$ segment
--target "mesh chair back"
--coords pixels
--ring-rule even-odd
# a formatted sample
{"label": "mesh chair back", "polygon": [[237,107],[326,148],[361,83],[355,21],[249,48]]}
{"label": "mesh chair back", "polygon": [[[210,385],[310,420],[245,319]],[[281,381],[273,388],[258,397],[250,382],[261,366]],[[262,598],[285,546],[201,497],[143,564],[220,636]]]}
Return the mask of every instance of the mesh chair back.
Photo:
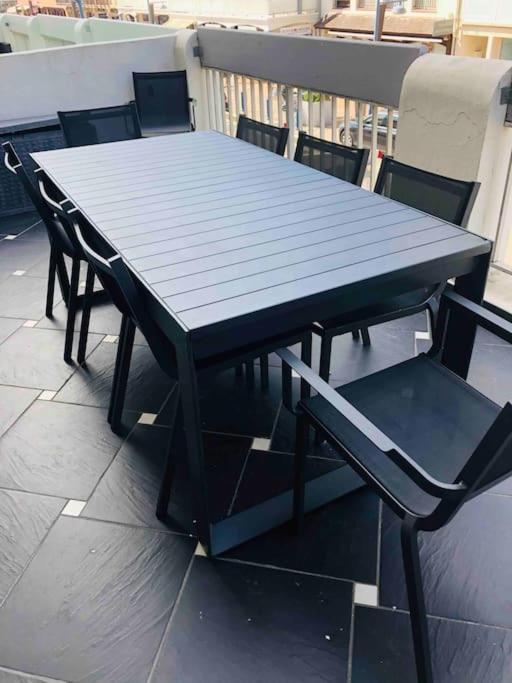
{"label": "mesh chair back", "polygon": [[413,167],[396,161],[390,157],[384,157],[374,190],[375,192],[462,227],[466,227],[480,186],[478,182],[462,181],[442,176]]}
{"label": "mesh chair back", "polygon": [[114,304],[122,314],[133,320],[147,341],[157,361],[164,371],[172,377],[176,377],[176,366],[174,350],[170,342],[153,319],[147,308],[144,297],[142,287],[126,265],[120,254],[105,240],[98,233],[80,211],[75,208],[69,212],[76,238],[87,260],[92,266],[103,287],[109,294]]}
{"label": "mesh chair back", "polygon": [[66,143],[70,147],[98,144],[140,138],[141,132],[135,104],[132,102],[125,105],[77,111],[57,112]]}
{"label": "mesh chair back", "polygon": [[159,130],[173,132],[187,132],[192,130],[190,111],[190,100],[188,90],[186,71],[175,71],[171,72],[133,73],[133,81],[136,105],[141,127],[145,131]]}
{"label": "mesh chair back", "polygon": [[283,156],[285,152],[288,139],[289,130],[286,128],[281,128],[259,122],[241,115],[239,118],[236,137],[250,143],[277,154]]}
{"label": "mesh chair back", "polygon": [[364,178],[370,150],[350,147],[319,139],[300,132],[298,139],[294,160],[299,163],[303,164],[356,185],[360,186]]}

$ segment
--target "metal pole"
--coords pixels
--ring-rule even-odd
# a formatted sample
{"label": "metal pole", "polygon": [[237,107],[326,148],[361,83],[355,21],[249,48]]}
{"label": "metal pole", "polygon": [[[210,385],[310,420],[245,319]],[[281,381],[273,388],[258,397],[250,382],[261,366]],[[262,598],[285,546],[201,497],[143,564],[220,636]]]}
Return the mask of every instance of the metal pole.
{"label": "metal pole", "polygon": [[375,19],[374,36],[374,41],[376,42],[381,40],[383,31],[384,19],[386,8],[387,3],[380,0],[377,0],[376,7]]}
{"label": "metal pole", "polygon": [[77,7],[78,8],[79,16],[81,19],[85,18],[83,0],[74,0]]}
{"label": "metal pole", "polygon": [[147,5],[148,7],[148,19],[149,23],[154,24],[155,24],[155,16],[154,3],[149,0],[148,1]]}

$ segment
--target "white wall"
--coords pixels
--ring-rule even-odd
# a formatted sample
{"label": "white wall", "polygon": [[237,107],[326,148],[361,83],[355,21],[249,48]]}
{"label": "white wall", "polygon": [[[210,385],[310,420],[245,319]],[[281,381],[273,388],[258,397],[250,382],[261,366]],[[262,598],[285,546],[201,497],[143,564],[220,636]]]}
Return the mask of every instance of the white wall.
{"label": "white wall", "polygon": [[99,43],[4,55],[0,56],[0,92],[9,93],[9,97],[3,97],[0,109],[0,125],[23,120],[37,120],[55,116],[58,110],[71,110],[121,104],[133,100],[132,71],[170,70],[179,68],[175,54],[176,36],[169,36],[112,43]]}
{"label": "white wall", "polygon": [[64,17],[58,17],[42,14],[33,17],[29,17],[6,14],[0,14],[0,40],[10,43],[15,52],[86,43],[124,40],[174,34],[174,29],[150,24],[105,20],[96,18],[81,20]]}
{"label": "white wall", "polygon": [[404,80],[401,96],[395,155],[398,160],[439,174],[464,180],[479,180],[481,187],[469,225],[471,229],[492,239],[496,236],[502,199],[504,195],[508,165],[512,150],[512,129],[504,126],[505,106],[500,104],[500,89],[511,82],[512,64],[504,60],[479,60],[469,57],[453,57],[429,54],[413,62]]}
{"label": "white wall", "polygon": [[462,18],[464,22],[511,24],[512,22],[512,0],[464,0],[462,7]]}

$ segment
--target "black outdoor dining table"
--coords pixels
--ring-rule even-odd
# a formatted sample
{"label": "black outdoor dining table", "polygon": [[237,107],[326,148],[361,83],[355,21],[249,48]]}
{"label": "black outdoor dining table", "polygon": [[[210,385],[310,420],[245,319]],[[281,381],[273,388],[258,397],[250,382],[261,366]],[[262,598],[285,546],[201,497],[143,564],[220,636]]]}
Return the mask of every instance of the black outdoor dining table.
{"label": "black outdoor dining table", "polygon": [[[147,290],[147,304],[175,346],[183,405],[187,455],[197,506],[197,522],[200,541],[213,555],[288,520],[292,515],[291,490],[274,496],[219,521],[213,521],[209,514],[196,369],[198,360],[247,346],[413,289],[455,278],[455,288],[473,301],[482,301],[491,248],[491,242],[453,225],[218,132],[198,132],[36,153],[32,157],[122,256]],[[448,323],[442,361],[463,377],[467,372],[476,329],[464,318],[453,312]],[[361,485],[361,481],[344,465],[307,482],[306,508],[315,508]]]}

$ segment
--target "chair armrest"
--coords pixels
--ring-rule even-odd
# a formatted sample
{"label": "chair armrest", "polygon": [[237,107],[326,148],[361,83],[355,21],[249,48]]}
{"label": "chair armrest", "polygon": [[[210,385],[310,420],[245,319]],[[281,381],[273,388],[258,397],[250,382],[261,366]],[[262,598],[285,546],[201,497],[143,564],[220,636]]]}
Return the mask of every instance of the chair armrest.
{"label": "chair armrest", "polygon": [[441,306],[445,306],[451,310],[458,310],[467,315],[475,318],[477,324],[512,344],[512,323],[506,320],[486,309],[482,306],[464,297],[453,290],[446,290],[441,300]]}
{"label": "chair armrest", "polygon": [[348,421],[359,432],[378,449],[386,455],[422,489],[427,493],[436,497],[444,499],[458,498],[468,489],[463,483],[453,484],[441,482],[434,478],[411,458],[350,403],[322,379],[309,367],[287,349],[281,349],[276,352],[283,362],[283,382],[288,396],[284,404],[289,404],[289,394],[291,382],[291,370],[295,371],[301,378]]}

